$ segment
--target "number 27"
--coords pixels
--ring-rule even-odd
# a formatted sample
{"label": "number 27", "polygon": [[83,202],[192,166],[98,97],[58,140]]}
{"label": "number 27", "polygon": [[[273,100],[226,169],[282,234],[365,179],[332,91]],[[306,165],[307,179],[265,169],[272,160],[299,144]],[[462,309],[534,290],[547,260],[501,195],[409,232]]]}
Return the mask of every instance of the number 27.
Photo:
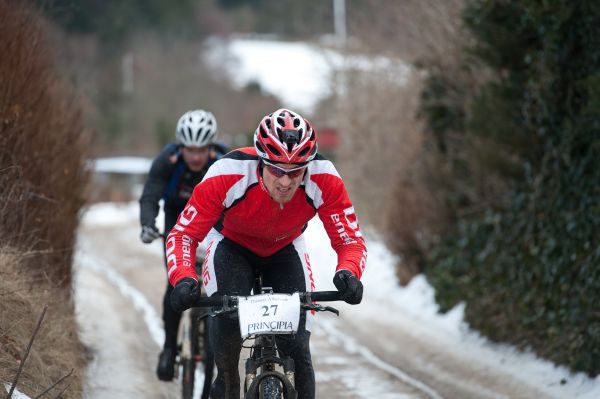
{"label": "number 27", "polygon": [[[260,308],[264,310],[263,315],[264,316],[269,316],[269,306],[263,306]],[[270,308],[274,309],[272,315],[276,315],[278,305],[270,305]]]}

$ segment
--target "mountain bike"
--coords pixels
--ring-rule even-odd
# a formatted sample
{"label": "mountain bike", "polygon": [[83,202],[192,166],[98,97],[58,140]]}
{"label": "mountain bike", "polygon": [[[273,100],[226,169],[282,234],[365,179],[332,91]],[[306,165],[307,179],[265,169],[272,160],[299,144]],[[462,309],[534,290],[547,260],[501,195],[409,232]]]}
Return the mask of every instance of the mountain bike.
{"label": "mountain bike", "polygon": [[[213,377],[215,364],[214,361],[214,355],[209,345],[209,328],[211,319],[203,316],[201,310],[197,308],[193,308],[187,310],[182,313],[178,338],[177,351],[175,363],[175,379],[181,374],[182,399],[193,399],[196,380],[196,371],[199,367],[204,372],[204,380],[200,396],[200,399],[208,399]],[[201,272],[202,265],[204,261],[203,253],[205,252],[203,247],[198,247],[196,254],[196,273]],[[206,293],[203,286],[201,286],[201,297],[206,297]],[[162,237],[166,239],[167,235],[162,233]]]}
{"label": "mountain bike", "polygon": [[225,314],[237,312],[243,341],[242,347],[250,349],[250,355],[245,361],[244,399],[297,399],[297,394],[294,381],[294,360],[279,351],[277,347],[276,336],[291,335],[297,332],[301,309],[308,311],[329,311],[339,316],[339,310],[318,304],[313,301],[340,301],[339,291],[297,292],[293,294],[274,293],[270,287],[261,287],[260,275],[256,277],[253,291],[254,295],[248,296],[214,296],[197,298],[193,308],[206,307],[213,307],[212,311],[206,316],[217,317]]}
{"label": "mountain bike", "polygon": [[182,399],[193,399],[196,380],[196,370],[199,366],[204,374],[204,381],[200,397],[202,399],[208,399],[213,376],[214,364],[214,356],[209,344],[209,336],[208,332],[211,319],[207,317],[201,317],[201,310],[197,308],[192,308],[183,312],[179,337],[178,350],[178,354],[176,358],[176,370],[181,369]]}

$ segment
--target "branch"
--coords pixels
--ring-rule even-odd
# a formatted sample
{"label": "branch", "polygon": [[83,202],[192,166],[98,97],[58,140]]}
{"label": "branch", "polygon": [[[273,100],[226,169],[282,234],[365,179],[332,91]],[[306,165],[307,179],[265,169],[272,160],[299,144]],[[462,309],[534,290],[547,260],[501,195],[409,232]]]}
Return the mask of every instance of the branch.
{"label": "branch", "polygon": [[11,399],[14,391],[18,382],[18,380],[23,369],[25,363],[28,357],[35,338],[40,328],[49,305],[44,305],[43,311],[39,318],[35,329],[31,337],[28,345],[21,358],[22,359],[18,370],[9,392],[6,399]]}
{"label": "branch", "polygon": [[71,369],[71,370],[69,373],[58,380],[44,391],[34,398],[32,399],[38,399],[47,393],[63,381],[72,375],[74,369]]}
{"label": "branch", "polygon": [[56,399],[60,398],[65,391],[71,386],[71,383],[70,383],[55,397],[53,398]]}

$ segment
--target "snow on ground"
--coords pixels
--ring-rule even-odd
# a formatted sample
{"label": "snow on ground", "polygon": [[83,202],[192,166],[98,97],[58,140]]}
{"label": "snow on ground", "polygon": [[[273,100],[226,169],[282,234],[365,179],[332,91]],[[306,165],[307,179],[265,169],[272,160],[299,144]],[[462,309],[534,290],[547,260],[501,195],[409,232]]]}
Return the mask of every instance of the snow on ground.
{"label": "snow on ground", "polygon": [[[12,398],[15,399],[30,399],[28,396],[22,393],[17,389],[15,387],[15,389],[12,394]],[[9,393],[11,388],[12,384],[5,383],[4,386],[6,390],[7,393]]]}
{"label": "snow on ground", "polygon": [[[358,320],[366,313],[381,312],[383,318],[390,314],[407,314],[414,322],[411,328],[441,341],[445,341],[449,349],[460,353],[462,357],[469,356],[523,380],[556,397],[591,399],[600,397],[600,378],[591,379],[582,373],[572,374],[565,368],[538,358],[531,353],[523,353],[511,346],[491,343],[475,331],[468,328],[463,318],[463,306],[459,305],[448,314],[438,314],[438,307],[434,300],[435,291],[427,282],[425,276],[418,276],[406,287],[400,287],[394,272],[395,258],[379,240],[371,238],[367,240],[369,253],[369,258],[363,280],[365,287],[365,298],[360,306],[338,306],[343,313],[351,313],[353,318]],[[336,255],[330,247],[328,239],[320,221],[315,217],[306,231],[307,242],[318,291],[335,289],[331,281],[336,261]],[[129,223],[138,217],[138,203],[120,204],[97,204],[88,209],[84,216],[84,223],[96,223],[104,225]],[[329,334],[336,335],[335,339],[343,341],[353,350],[360,352],[374,367],[385,368],[389,366],[384,364],[365,348],[337,330],[325,320],[317,320]],[[155,246],[149,246],[148,250],[159,253],[162,249],[159,244]],[[396,375],[398,371],[388,370],[391,374]]]}
{"label": "snow on ground", "polygon": [[137,313],[141,315],[153,341],[159,348],[163,344],[165,336],[161,317],[150,303],[143,293],[131,286],[126,279],[109,265],[101,261],[82,252],[76,254],[78,264],[82,267],[91,270],[97,274],[103,276],[109,282],[118,289],[120,295],[132,304]]}
{"label": "snow on ground", "polygon": [[351,70],[362,71],[382,71],[393,74],[393,81],[400,85],[406,83],[411,67],[400,61],[381,56],[345,56],[338,52],[305,42],[286,42],[245,38],[238,38],[228,41],[213,38],[208,41],[203,59],[216,70],[224,70],[236,88],[241,89],[251,82],[258,82],[262,89],[275,96],[287,107],[303,112],[311,113],[319,100],[323,99],[333,92],[332,83],[335,71]]}
{"label": "snow on ground", "polygon": [[100,158],[90,161],[90,166],[95,172],[106,173],[133,174],[146,174],[150,169],[152,161],[151,159],[143,157],[123,156],[121,157],[114,157]]}

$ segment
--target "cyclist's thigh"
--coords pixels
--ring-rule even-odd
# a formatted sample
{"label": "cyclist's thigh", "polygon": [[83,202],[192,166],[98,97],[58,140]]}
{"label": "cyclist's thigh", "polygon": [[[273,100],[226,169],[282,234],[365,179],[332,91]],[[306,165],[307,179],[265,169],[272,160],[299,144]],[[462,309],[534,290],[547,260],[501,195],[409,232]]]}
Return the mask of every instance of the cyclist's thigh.
{"label": "cyclist's thigh", "polygon": [[223,237],[220,233],[213,229],[209,234],[205,260],[202,269],[202,279],[207,291],[208,296],[216,294],[230,294],[247,295],[250,293],[253,283],[254,272],[248,252],[237,244],[228,239]]}
{"label": "cyclist's thigh", "polygon": [[275,292],[292,293],[298,291],[310,291],[314,290],[314,282],[310,262],[304,241],[304,237],[300,236],[291,244],[285,247],[273,255],[265,259],[263,271],[263,285],[272,286]]}
{"label": "cyclist's thigh", "polygon": [[[314,291],[315,289],[313,274],[309,257],[306,248],[303,234],[292,243],[270,257],[266,259],[265,266],[263,270],[263,285],[273,287],[275,292],[292,293],[298,291]],[[307,313],[304,311],[301,312],[300,328],[310,331],[314,317],[311,313]]]}

